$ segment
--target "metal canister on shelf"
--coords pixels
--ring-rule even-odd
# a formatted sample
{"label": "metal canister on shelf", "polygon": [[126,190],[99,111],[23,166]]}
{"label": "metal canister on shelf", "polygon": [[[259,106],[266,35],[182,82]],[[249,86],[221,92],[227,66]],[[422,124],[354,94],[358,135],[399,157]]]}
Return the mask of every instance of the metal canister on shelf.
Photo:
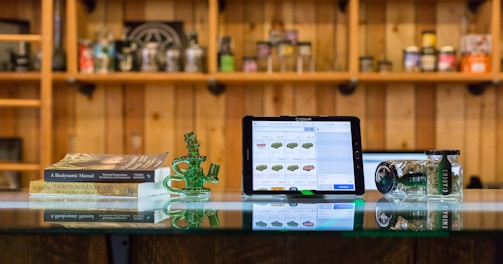
{"label": "metal canister on shelf", "polygon": [[437,62],[437,58],[436,49],[433,47],[423,47],[421,50],[421,71],[426,72],[433,72],[436,70]]}
{"label": "metal canister on shelf", "polygon": [[456,51],[453,46],[444,46],[439,49],[438,56],[438,65],[437,67],[438,71],[444,71],[442,72],[451,71],[456,71],[457,69]]}
{"label": "metal canister on shelf", "polygon": [[91,45],[92,41],[89,39],[80,39],[78,42],[79,65],[79,71],[82,73],[92,73],[94,70],[94,64],[93,49]]}
{"label": "metal canister on shelf", "polygon": [[427,47],[431,47],[435,48],[436,46],[436,32],[433,30],[424,30],[426,31],[422,31],[421,37],[422,41],[422,46],[423,48]]}
{"label": "metal canister on shelf", "polygon": [[392,62],[387,60],[382,60],[378,62],[378,69],[379,73],[390,73],[392,70]]}
{"label": "metal canister on shelf", "polygon": [[307,72],[313,72],[314,70],[314,61],[312,57],[311,44],[312,43],[308,41],[304,41],[302,42],[298,42],[297,44],[298,48],[297,67],[297,71],[298,73]]}
{"label": "metal canister on shelf", "polygon": [[259,69],[258,68],[256,57],[252,56],[244,56],[243,59],[243,72],[255,72]]}
{"label": "metal canister on shelf", "polygon": [[425,197],[426,193],[426,185],[425,166],[426,160],[388,160],[380,163],[377,168],[375,174],[375,181],[377,188],[381,193],[391,197],[403,197],[408,198],[421,197]]}
{"label": "metal canister on shelf", "polygon": [[374,70],[374,58],[371,56],[360,56],[359,60],[360,68],[360,72],[373,72]]}
{"label": "metal canister on shelf", "polygon": [[293,44],[291,45],[296,45],[298,42],[298,34],[297,30],[291,29],[287,29],[289,30],[285,30],[284,35],[285,35],[285,39],[290,40],[290,42]]}
{"label": "metal canister on shelf", "polygon": [[158,56],[158,52],[159,44],[156,42],[148,42],[141,50],[142,58],[141,71],[148,72],[158,71],[159,69],[159,65],[157,57]]}
{"label": "metal canister on shelf", "polygon": [[166,72],[177,72],[181,71],[181,56],[179,48],[171,47],[166,50]]}
{"label": "metal canister on shelf", "polygon": [[294,48],[290,40],[283,40],[279,43],[278,48],[278,55],[280,59],[280,71],[283,72],[290,72],[294,70],[294,61],[293,63]]}
{"label": "metal canister on shelf", "polygon": [[421,68],[421,55],[417,46],[407,46],[403,51],[403,61],[404,71],[409,72],[419,72]]}

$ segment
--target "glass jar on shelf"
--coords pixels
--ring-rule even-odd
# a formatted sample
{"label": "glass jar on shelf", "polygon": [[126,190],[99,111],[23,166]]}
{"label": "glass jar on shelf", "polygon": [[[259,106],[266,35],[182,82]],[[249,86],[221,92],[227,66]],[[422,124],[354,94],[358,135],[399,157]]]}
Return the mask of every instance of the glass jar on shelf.
{"label": "glass jar on shelf", "polygon": [[301,42],[296,43],[298,47],[297,66],[297,71],[298,73],[309,72],[314,72],[314,62],[312,56],[311,42],[305,41]]}
{"label": "glass jar on shelf", "polygon": [[461,200],[463,197],[463,170],[462,165],[457,161],[460,154],[460,150],[440,150],[432,149],[425,152],[427,156],[426,170],[425,170],[427,181],[426,195],[428,199],[449,200]]}
{"label": "glass jar on shelf", "polygon": [[425,198],[426,192],[425,160],[390,160],[381,162],[378,166],[375,173],[375,182],[378,190],[383,194],[390,197],[419,198]]}

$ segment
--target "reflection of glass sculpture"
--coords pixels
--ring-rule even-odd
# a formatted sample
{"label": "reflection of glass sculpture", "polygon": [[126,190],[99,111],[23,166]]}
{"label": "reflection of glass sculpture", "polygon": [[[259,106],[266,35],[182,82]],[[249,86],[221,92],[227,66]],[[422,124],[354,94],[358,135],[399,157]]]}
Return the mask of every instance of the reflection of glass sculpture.
{"label": "reflection of glass sculpture", "polygon": [[[172,168],[175,173],[166,177],[163,183],[165,188],[172,193],[179,194],[187,197],[198,198],[208,198],[210,193],[210,189],[204,187],[204,183],[207,182],[218,183],[218,174],[220,166],[211,162],[209,170],[207,175],[204,174],[203,168],[201,168],[201,164],[206,160],[206,156],[199,156],[199,145],[196,137],[193,132],[189,132],[184,135],[189,154],[178,158],[174,159],[172,163]],[[169,180],[181,181],[185,181],[186,184],[185,188],[177,188],[169,186]],[[181,168],[179,165],[183,164],[187,164],[188,168]]]}
{"label": "reflection of glass sculpture", "polygon": [[[183,230],[194,229],[200,228],[201,225],[204,221],[205,217],[207,217],[210,227],[215,227],[219,225],[218,213],[217,209],[209,208],[204,208],[204,203],[201,201],[196,201],[186,202],[182,199],[174,199],[166,201],[163,207],[164,213],[170,217],[172,217],[172,226],[177,229]],[[185,205],[183,209],[171,209],[171,205],[177,202],[180,202]]]}

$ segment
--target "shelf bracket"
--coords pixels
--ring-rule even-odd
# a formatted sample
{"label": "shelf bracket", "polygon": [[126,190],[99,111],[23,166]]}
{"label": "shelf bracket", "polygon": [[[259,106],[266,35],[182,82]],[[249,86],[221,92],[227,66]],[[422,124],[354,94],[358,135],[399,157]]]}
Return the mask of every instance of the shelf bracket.
{"label": "shelf bracket", "polygon": [[482,82],[478,83],[468,84],[467,87],[468,91],[473,95],[482,95],[485,91],[488,86],[495,85],[499,85],[499,80],[494,80],[492,81]]}
{"label": "shelf bracket", "polygon": [[218,12],[221,13],[225,11],[227,5],[227,1],[225,0],[218,0]]}
{"label": "shelf bracket", "polygon": [[349,2],[349,0],[342,0],[338,2],[338,7],[341,12],[346,13],[348,4]]}
{"label": "shelf bracket", "polygon": [[338,86],[340,93],[344,95],[350,95],[354,93],[355,92],[358,85],[358,80],[354,78],[352,78],[348,83],[340,84]]}
{"label": "shelf bracket", "polygon": [[130,263],[129,259],[130,245],[130,237],[127,235],[109,235],[107,240],[108,240],[109,263],[116,264],[126,264]]}
{"label": "shelf bracket", "polygon": [[226,88],[226,85],[218,82],[218,81],[214,79],[210,79],[209,81],[208,79],[208,89],[210,92],[212,94],[216,96],[217,96],[225,92]]}
{"label": "shelf bracket", "polygon": [[93,83],[88,83],[77,81],[73,78],[70,78],[66,80],[69,85],[73,85],[77,86],[78,90],[81,94],[86,96],[90,98],[92,98],[93,95],[95,90],[96,90],[96,85]]}
{"label": "shelf bracket", "polygon": [[486,0],[480,0],[476,1],[472,0],[467,0],[467,7],[470,12],[474,14],[476,13],[479,6],[483,4]]}
{"label": "shelf bracket", "polygon": [[88,13],[92,13],[95,9],[96,5],[96,0],[82,0],[82,1],[87,8]]}

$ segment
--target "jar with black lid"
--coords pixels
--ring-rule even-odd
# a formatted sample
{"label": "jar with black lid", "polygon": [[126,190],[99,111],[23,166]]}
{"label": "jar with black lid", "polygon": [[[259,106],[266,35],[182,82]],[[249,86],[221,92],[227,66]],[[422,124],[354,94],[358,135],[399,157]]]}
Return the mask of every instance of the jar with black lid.
{"label": "jar with black lid", "polygon": [[403,51],[403,63],[404,71],[409,72],[419,72],[421,68],[421,55],[418,47],[416,46],[407,46]]}
{"label": "jar with black lid", "polygon": [[437,58],[436,49],[433,47],[423,47],[421,50],[421,71],[426,72],[433,72],[436,70]]}
{"label": "jar with black lid", "polygon": [[375,181],[377,189],[383,194],[391,197],[424,198],[426,194],[426,178],[424,168],[426,160],[388,160],[380,163],[377,168],[375,174]]}
{"label": "jar with black lid", "polygon": [[425,171],[427,180],[426,194],[428,199],[447,200],[461,200],[463,197],[463,169],[461,165],[458,161],[458,158],[460,154],[460,150],[440,150],[433,149],[425,151],[427,158]]}

